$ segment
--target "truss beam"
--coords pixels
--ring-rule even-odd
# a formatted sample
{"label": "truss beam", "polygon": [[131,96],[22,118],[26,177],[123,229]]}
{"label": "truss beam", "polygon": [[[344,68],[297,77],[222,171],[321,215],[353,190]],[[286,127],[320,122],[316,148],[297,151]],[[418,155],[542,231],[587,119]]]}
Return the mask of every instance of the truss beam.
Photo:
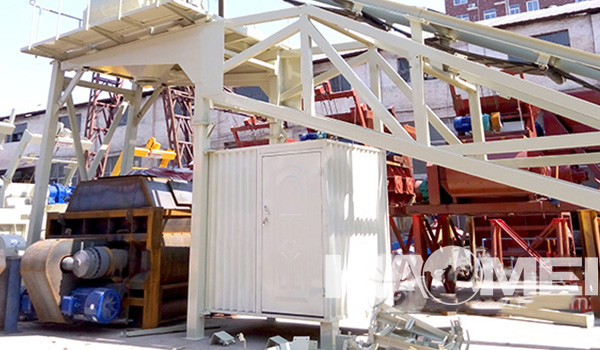
{"label": "truss beam", "polygon": [[299,124],[384,149],[459,171],[467,171],[471,175],[546,196],[591,209],[600,210],[600,191],[527,171],[509,168],[481,160],[462,156],[455,153],[444,151],[388,134],[378,132],[333,119],[314,115],[309,117],[303,112],[287,107],[277,106],[229,93],[223,93],[212,97],[215,104],[228,108],[248,113],[256,113],[267,117],[278,118],[293,123]]}

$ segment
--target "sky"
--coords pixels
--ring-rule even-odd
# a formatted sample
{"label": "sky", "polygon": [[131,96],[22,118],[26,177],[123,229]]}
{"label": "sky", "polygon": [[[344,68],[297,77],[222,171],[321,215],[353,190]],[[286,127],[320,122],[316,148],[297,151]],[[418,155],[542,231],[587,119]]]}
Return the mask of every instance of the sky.
{"label": "sky", "polygon": [[[0,28],[2,49],[0,53],[0,66],[2,70],[2,84],[0,84],[0,117],[9,115],[13,107],[19,113],[46,109],[51,71],[51,61],[46,58],[29,55],[20,52],[21,48],[26,47],[30,41],[34,42],[43,40],[54,36],[57,30],[56,15],[42,10],[40,25],[38,30],[37,12],[32,27],[32,19],[34,12],[29,0],[2,0],[0,4],[0,13],[2,17]],[[234,17],[255,13],[264,12],[292,6],[281,0],[225,0],[225,17]],[[79,18],[83,17],[83,12],[87,4],[87,0],[37,0],[38,5],[57,11],[62,1],[62,12]],[[407,0],[400,2],[412,5],[431,8],[444,13],[444,0]],[[75,20],[62,17],[60,23],[59,32],[63,33],[76,28],[79,23]],[[204,6],[212,12],[217,12],[217,0],[203,0]],[[74,97],[76,102],[84,102],[87,98],[88,90],[80,89]]]}

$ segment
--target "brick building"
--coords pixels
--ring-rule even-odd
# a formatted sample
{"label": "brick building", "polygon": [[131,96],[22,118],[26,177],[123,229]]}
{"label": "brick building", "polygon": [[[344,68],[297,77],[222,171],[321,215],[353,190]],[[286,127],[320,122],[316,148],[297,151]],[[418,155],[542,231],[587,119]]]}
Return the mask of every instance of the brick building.
{"label": "brick building", "polygon": [[581,0],[445,0],[446,14],[452,16],[466,20],[473,21],[479,21],[503,16],[516,14],[529,11],[534,11],[547,8],[551,6],[558,6],[580,1]]}

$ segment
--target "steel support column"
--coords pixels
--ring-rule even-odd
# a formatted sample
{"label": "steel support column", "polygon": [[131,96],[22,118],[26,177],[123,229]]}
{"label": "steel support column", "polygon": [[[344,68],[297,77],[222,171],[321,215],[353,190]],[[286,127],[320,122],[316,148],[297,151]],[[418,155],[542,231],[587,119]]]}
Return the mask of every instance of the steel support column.
{"label": "steel support column", "polygon": [[[429,130],[429,117],[426,106],[425,97],[424,77],[423,58],[421,55],[412,52],[409,58],[412,93],[413,114],[416,131],[417,142],[429,146],[431,142]],[[415,20],[411,20],[410,24],[411,32],[413,40],[420,44],[424,44],[423,32],[421,23]]]}
{"label": "steel support column", "polygon": [[[476,142],[485,142],[485,132],[483,122],[483,118],[479,91],[477,88],[473,91],[468,93],[469,107],[470,112],[472,129],[473,141]],[[488,155],[483,154],[475,156],[482,160],[486,160]]]}
{"label": "steel support column", "polygon": [[[374,95],[381,101],[382,99],[381,77],[378,64],[377,63],[377,58],[378,54],[377,50],[374,46],[370,46],[368,50],[369,56],[368,67],[369,65],[369,73],[370,87]],[[373,117],[373,129],[379,132],[383,132],[384,128],[383,123],[375,114]]]}
{"label": "steel support column", "polygon": [[210,113],[210,100],[203,98],[199,94],[196,99],[192,125],[194,130],[194,169],[192,219],[192,232],[190,244],[190,262],[188,311],[187,316],[187,338],[194,339],[200,339],[205,337],[204,329],[205,325],[204,315],[207,307],[206,302],[206,271],[208,222],[208,172],[209,160],[207,152],[210,148],[210,140],[207,133],[211,122]]}
{"label": "steel support column", "polygon": [[136,118],[142,107],[142,97],[143,87],[136,84],[135,90],[135,94],[129,116],[127,120],[126,130],[124,140],[122,158],[121,175],[126,174],[132,170],[134,158],[134,151],[136,144],[138,122]]}
{"label": "steel support column", "polygon": [[45,213],[46,199],[51,168],[57,127],[59,118],[58,114],[59,108],[58,102],[63,90],[64,76],[64,71],[61,70],[59,61],[55,61],[52,66],[52,74],[48,99],[45,117],[44,133],[40,149],[39,159],[36,166],[35,175],[35,182],[32,207],[29,229],[27,240],[28,246],[41,239],[42,224]]}

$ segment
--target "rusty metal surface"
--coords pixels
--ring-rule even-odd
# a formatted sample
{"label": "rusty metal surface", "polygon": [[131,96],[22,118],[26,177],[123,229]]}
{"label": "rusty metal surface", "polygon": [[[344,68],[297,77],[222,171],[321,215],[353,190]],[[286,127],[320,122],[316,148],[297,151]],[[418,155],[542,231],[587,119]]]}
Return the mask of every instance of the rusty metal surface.
{"label": "rusty metal surface", "polygon": [[23,256],[21,264],[21,271],[23,282],[27,289],[39,320],[42,322],[65,323],[66,321],[60,310],[60,306],[61,296],[68,291],[72,290],[75,285],[75,279],[74,275],[68,274],[63,274],[60,267],[60,263],[63,258],[72,254],[76,248],[75,240],[70,239],[48,239],[37,242],[28,248]]}

